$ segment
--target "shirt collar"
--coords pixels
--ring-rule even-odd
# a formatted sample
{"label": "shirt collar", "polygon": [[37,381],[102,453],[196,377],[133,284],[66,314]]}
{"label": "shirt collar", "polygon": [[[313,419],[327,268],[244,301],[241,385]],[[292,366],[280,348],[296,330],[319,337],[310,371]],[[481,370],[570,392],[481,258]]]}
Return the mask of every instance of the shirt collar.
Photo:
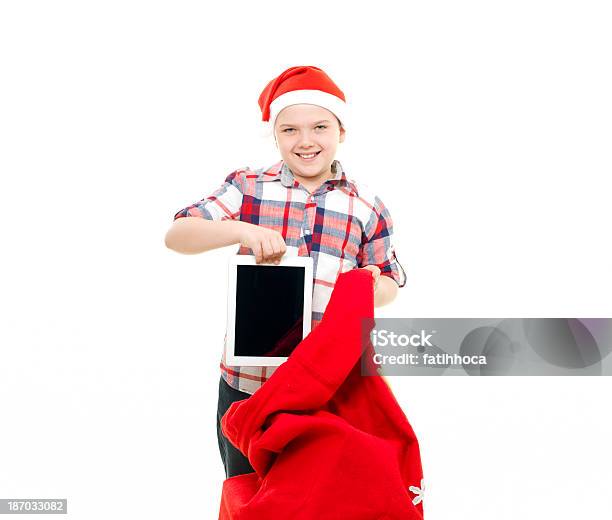
{"label": "shirt collar", "polygon": [[[295,181],[293,174],[287,164],[282,160],[263,171],[257,181],[260,182],[267,182],[279,180],[284,187],[297,187],[297,181]],[[331,178],[326,181],[338,187],[346,187],[357,196],[357,190],[353,183],[348,180],[345,172],[341,164],[338,160],[333,160],[331,168],[333,174]]]}

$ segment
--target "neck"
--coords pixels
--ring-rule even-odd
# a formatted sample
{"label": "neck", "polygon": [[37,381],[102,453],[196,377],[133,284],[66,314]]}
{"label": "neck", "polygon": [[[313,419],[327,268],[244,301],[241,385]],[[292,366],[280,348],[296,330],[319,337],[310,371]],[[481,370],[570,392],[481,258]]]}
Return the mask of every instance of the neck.
{"label": "neck", "polygon": [[333,177],[331,169],[326,172],[322,174],[315,177],[303,177],[294,173],[294,178],[311,193],[317,190],[324,182]]}

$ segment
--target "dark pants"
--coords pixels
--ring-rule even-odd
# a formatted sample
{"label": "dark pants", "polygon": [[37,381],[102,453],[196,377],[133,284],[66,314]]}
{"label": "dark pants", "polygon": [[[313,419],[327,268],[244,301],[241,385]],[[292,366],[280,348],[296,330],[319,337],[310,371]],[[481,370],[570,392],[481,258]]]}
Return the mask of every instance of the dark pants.
{"label": "dark pants", "polygon": [[222,432],[220,422],[222,417],[233,402],[249,398],[250,394],[232,388],[221,376],[219,386],[219,395],[217,415],[217,433],[220,453],[225,468],[226,478],[229,478],[238,475],[254,472],[254,470],[245,456],[236,448],[232,445]]}

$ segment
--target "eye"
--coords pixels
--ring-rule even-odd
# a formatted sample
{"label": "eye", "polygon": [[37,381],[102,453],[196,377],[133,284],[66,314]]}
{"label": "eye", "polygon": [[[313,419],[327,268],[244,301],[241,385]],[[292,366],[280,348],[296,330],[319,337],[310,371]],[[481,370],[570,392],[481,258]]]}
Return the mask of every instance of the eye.
{"label": "eye", "polygon": [[295,129],[292,128],[286,128],[288,129],[284,129],[283,132],[286,132],[284,133],[291,131]]}
{"label": "eye", "polygon": [[325,125],[319,125],[315,128],[322,128],[324,129],[328,127]]}

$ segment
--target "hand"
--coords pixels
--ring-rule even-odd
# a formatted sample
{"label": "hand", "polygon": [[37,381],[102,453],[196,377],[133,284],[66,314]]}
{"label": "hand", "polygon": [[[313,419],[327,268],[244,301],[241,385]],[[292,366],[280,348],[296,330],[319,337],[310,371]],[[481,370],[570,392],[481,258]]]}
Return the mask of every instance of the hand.
{"label": "hand", "polygon": [[286,251],[286,245],[281,234],[274,230],[260,226],[248,223],[244,223],[240,233],[240,244],[250,248],[255,256],[257,265],[262,262],[269,262],[278,265],[283,255]]}
{"label": "hand", "polygon": [[380,278],[381,270],[375,265],[369,265],[362,268],[371,271],[373,276],[374,282],[374,292],[376,292]]}

